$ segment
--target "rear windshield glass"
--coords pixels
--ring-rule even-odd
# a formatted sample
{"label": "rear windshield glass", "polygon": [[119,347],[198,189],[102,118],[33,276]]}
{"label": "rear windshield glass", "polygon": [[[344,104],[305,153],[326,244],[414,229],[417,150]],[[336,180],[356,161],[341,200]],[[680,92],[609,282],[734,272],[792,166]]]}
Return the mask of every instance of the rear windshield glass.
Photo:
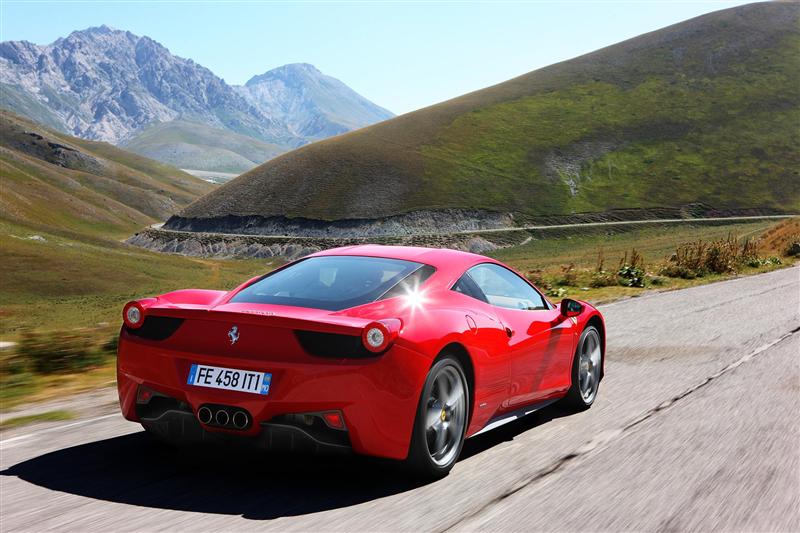
{"label": "rear windshield glass", "polygon": [[357,256],[324,256],[306,259],[268,276],[241,291],[232,298],[231,302],[273,304],[322,309],[336,311],[376,301],[391,289],[425,265],[403,260]]}

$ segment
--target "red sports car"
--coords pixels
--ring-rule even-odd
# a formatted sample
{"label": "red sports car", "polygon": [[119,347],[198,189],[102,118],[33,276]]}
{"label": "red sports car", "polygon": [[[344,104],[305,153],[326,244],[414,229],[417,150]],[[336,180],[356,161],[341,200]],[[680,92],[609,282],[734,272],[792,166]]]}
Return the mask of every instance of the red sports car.
{"label": "red sports car", "polygon": [[127,419],[141,423],[147,431],[175,443],[199,441],[245,442],[267,448],[337,449],[407,461],[420,475],[444,476],[456,462],[465,439],[559,400],[578,410],[593,404],[603,375],[605,332],[603,317],[591,305],[567,299],[554,306],[526,279],[494,259],[454,250],[370,245],[327,250],[309,256],[247,282],[232,291],[183,290],[127,303],[118,348],[118,384],[121,409]]}

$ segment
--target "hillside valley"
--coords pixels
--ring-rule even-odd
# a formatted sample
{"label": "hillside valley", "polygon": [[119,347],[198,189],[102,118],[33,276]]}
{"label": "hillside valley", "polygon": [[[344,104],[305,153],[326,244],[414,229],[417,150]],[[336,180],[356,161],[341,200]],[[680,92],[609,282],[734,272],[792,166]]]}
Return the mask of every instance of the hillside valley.
{"label": "hillside valley", "polygon": [[120,149],[104,142],[88,141],[54,131],[4,111],[0,111],[0,247],[3,255],[0,264],[0,315],[3,319],[0,333],[4,339],[16,338],[23,329],[94,327],[99,323],[118,324],[120,307],[129,299],[179,288],[185,284],[206,287],[233,286],[238,280],[264,268],[253,261],[214,261],[154,253],[124,244],[123,240],[139,229],[161,221],[202,194],[212,189],[213,185],[169,166]]}

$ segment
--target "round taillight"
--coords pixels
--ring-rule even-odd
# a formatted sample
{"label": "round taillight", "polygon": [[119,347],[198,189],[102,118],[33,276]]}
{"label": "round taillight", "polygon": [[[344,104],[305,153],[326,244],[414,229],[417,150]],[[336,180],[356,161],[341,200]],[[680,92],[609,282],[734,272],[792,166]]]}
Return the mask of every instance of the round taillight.
{"label": "round taillight", "polygon": [[126,326],[133,329],[136,329],[142,326],[144,319],[144,312],[142,306],[137,302],[129,302],[125,307],[123,311],[123,318]]}
{"label": "round taillight", "polygon": [[364,328],[362,335],[363,344],[366,349],[372,352],[377,353],[384,351],[388,347],[389,341],[389,332],[385,325],[376,322],[370,324]]}

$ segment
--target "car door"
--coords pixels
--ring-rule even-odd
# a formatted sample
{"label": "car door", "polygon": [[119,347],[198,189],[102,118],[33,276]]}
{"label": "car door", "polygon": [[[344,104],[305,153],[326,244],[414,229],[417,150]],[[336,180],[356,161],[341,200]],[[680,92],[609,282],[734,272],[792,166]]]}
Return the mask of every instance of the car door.
{"label": "car door", "polygon": [[561,315],[559,309],[551,305],[531,284],[509,269],[495,263],[482,263],[470,269],[468,274],[493,308],[506,329],[510,359],[510,385],[508,397],[508,406],[516,406],[536,402],[556,395],[569,388],[570,372],[574,348],[575,321]]}

